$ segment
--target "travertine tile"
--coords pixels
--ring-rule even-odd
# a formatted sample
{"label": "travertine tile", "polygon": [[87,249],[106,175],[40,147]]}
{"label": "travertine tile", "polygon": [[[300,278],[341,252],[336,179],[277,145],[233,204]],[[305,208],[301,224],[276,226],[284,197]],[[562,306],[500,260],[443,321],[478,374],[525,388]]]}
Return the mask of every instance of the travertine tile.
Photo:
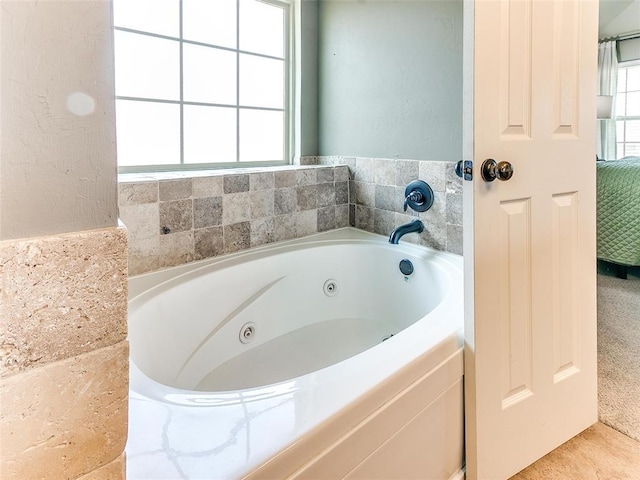
{"label": "travertine tile", "polygon": [[250,189],[250,181],[249,174],[232,174],[230,175],[225,175],[223,178],[223,186],[224,194],[228,194],[244,192],[248,192]]}
{"label": "travertine tile", "polygon": [[279,188],[274,191],[274,211],[275,215],[279,215],[292,213],[296,211],[297,201],[297,191],[295,187],[288,187],[284,188]]}
{"label": "travertine tile", "polygon": [[0,458],[0,477],[6,480],[18,480],[42,478],[74,478],[94,470],[98,466],[104,465],[119,457],[123,452],[127,435],[128,386],[128,342],[122,341],[116,344],[68,359],[56,362],[3,379],[0,388],[1,419],[0,440],[2,451]]}
{"label": "travertine tile", "polygon": [[251,229],[249,220],[230,225],[225,225],[223,228],[224,242],[224,247],[225,253],[232,253],[250,248],[251,242],[251,234],[250,236]]}
{"label": "travertine tile", "polygon": [[210,197],[219,196],[223,194],[223,175],[214,175],[216,176],[198,177],[193,178],[193,198]]}
{"label": "travertine tile", "polygon": [[396,185],[398,186],[405,187],[411,182],[419,179],[419,162],[415,160],[395,160],[396,168]]}
{"label": "travertine tile", "polygon": [[161,268],[179,265],[193,261],[194,255],[194,230],[188,230],[188,231],[165,235],[160,236],[160,245],[159,262]]}
{"label": "travertine tile", "polygon": [[256,219],[251,221],[250,240],[251,247],[254,247],[274,242],[275,238],[275,218],[271,216],[269,217]]}
{"label": "travertine tile", "polygon": [[126,183],[120,183],[118,186],[118,202],[120,206],[136,205],[153,203],[158,201],[159,192],[158,181],[142,181],[144,182]]}
{"label": "travertine tile", "polygon": [[156,201],[155,203],[140,204],[124,206],[119,206],[119,214],[120,220],[124,223],[127,228],[128,238],[130,244],[136,244],[145,240],[158,236],[158,226],[160,222],[159,209],[159,205]]}
{"label": "travertine tile", "polygon": [[399,191],[395,186],[379,185],[375,185],[375,208],[385,210],[392,212],[398,211],[398,205],[400,200],[396,197]]}
{"label": "travertine tile", "polygon": [[334,183],[335,191],[335,204],[345,204],[349,203],[349,198],[348,181],[342,181]]}
{"label": "travertine tile", "polygon": [[370,158],[362,158],[358,157],[355,161],[354,179],[357,182],[373,183],[375,178],[374,171],[374,160]]}
{"label": "travertine tile", "polygon": [[301,237],[312,234],[317,233],[317,210],[313,209],[296,213],[295,220],[295,232],[297,237]]}
{"label": "travertine tile", "polygon": [[430,161],[419,161],[419,178],[429,184],[434,192],[444,192],[446,184],[445,177],[445,172],[446,162]]}
{"label": "travertine tile", "polygon": [[350,225],[350,210],[353,205],[346,204],[336,205],[335,208],[336,224],[336,228],[341,228],[346,227]]}
{"label": "travertine tile", "polygon": [[317,207],[324,207],[336,204],[336,187],[334,183],[325,183],[317,185]]}
{"label": "travertine tile", "polygon": [[446,251],[456,254],[461,255],[463,254],[463,228],[461,225],[457,225],[447,224],[446,239]]}
{"label": "travertine tile", "polygon": [[366,231],[373,232],[374,226],[374,209],[360,205],[355,205],[355,227]]}
{"label": "travertine tile", "polygon": [[453,193],[462,194],[463,188],[462,184],[463,180],[455,173],[455,162],[447,162],[445,168],[446,193]]}
{"label": "travertine tile", "polygon": [[126,457],[124,451],[119,457],[107,464],[79,478],[78,480],[125,480],[126,476]]}
{"label": "travertine tile", "polygon": [[116,343],[124,339],[127,332],[127,238],[125,228],[111,228],[0,243],[0,284],[2,299],[0,303],[0,376],[4,377]]}
{"label": "travertine tile", "polygon": [[222,220],[223,226],[250,220],[251,213],[250,200],[250,195],[248,190],[245,192],[227,194],[223,195],[223,213]]}
{"label": "travertine tile", "polygon": [[174,201],[160,202],[159,207],[159,232],[164,235],[191,230],[193,227],[193,201],[189,199]]}
{"label": "travertine tile", "polygon": [[355,204],[370,207],[374,207],[375,203],[375,197],[376,187],[374,184],[370,184],[357,181],[351,183],[353,183],[355,195]]}
{"label": "travertine tile", "polygon": [[290,213],[282,215],[277,215],[274,217],[275,225],[275,240],[278,241],[290,240],[296,237],[296,223],[295,213]]}
{"label": "travertine tile", "polygon": [[251,219],[255,219],[274,216],[274,205],[275,193],[274,189],[267,189],[269,190],[250,191],[250,211]]}
{"label": "travertine tile", "polygon": [[331,230],[336,228],[336,210],[334,206],[327,206],[318,208],[317,213],[317,228],[318,232],[322,232]]}
{"label": "travertine tile", "polygon": [[388,236],[392,231],[395,227],[395,213],[391,211],[378,209],[376,208],[374,211],[374,232],[379,234]]}
{"label": "travertine tile", "polygon": [[338,166],[334,167],[334,180],[336,183],[339,182],[345,182],[350,180],[350,172],[348,167],[346,166]]}
{"label": "travertine tile", "polygon": [[274,172],[274,180],[275,188],[292,187],[296,185],[296,174],[295,170],[285,170],[283,171],[278,171]]}
{"label": "travertine tile", "polygon": [[192,179],[173,179],[171,180],[163,180],[159,181],[159,199],[161,202],[168,201],[173,201],[187,199],[192,196]]}
{"label": "travertine tile", "polygon": [[296,186],[308,186],[317,184],[317,169],[313,168],[306,169],[295,170],[296,178]]}
{"label": "travertine tile", "polygon": [[395,161],[390,159],[375,159],[373,163],[374,173],[374,182],[379,185],[395,185]]}
{"label": "travertine tile", "polygon": [[309,185],[301,186],[297,187],[296,191],[297,203],[297,210],[300,211],[309,210],[317,208],[317,185],[313,184],[314,185]]}
{"label": "travertine tile", "polygon": [[317,184],[330,183],[334,183],[334,168],[319,168],[315,171],[317,171]]}
{"label": "travertine tile", "polygon": [[264,190],[273,189],[275,184],[273,172],[261,172],[250,174],[250,191],[260,190]]}
{"label": "travertine tile", "polygon": [[446,194],[446,219],[447,223],[455,225],[462,225],[463,219],[463,196],[460,194]]}
{"label": "travertine tile", "polygon": [[544,457],[511,478],[511,480],[600,480],[605,479],[618,480],[632,480],[640,478],[640,443],[601,423],[597,423],[548,454]]}
{"label": "travertine tile", "polygon": [[198,198],[193,200],[194,229],[204,228],[212,226],[222,225],[223,211],[222,196],[216,196],[214,197],[210,197]]}
{"label": "travertine tile", "polygon": [[215,226],[209,228],[199,229],[194,231],[194,261],[217,256],[224,254],[223,226]]}

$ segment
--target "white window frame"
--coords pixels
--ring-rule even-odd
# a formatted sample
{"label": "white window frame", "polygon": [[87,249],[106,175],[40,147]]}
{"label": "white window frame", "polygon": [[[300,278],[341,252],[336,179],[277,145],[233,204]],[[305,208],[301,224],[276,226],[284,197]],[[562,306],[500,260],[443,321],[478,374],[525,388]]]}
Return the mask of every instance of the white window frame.
{"label": "white window frame", "polygon": [[[120,96],[116,93],[115,100],[153,102],[180,105],[180,158],[173,164],[118,166],[118,173],[137,173],[243,168],[288,165],[292,163],[293,139],[293,104],[294,98],[292,83],[294,77],[293,24],[293,0],[256,0],[264,3],[284,9],[284,57],[277,57],[249,51],[241,50],[239,44],[240,16],[240,0],[236,0],[236,48],[183,39],[182,15],[183,1],[179,0],[180,23],[179,30],[179,37],[168,36],[114,25],[114,31],[120,31],[179,42],[180,100],[169,100],[153,98]],[[237,94],[235,105],[225,105],[209,103],[185,101],[183,97],[183,44],[188,44],[234,52],[236,56],[236,92],[239,92],[240,81],[239,66],[241,53],[264,58],[282,60],[284,64],[284,104],[282,109],[274,108],[241,106]],[[236,160],[232,162],[185,163],[184,146],[184,105],[236,108]],[[240,161],[240,113],[242,109],[269,111],[282,111],[284,119],[283,160]]]}
{"label": "white window frame", "polygon": [[[622,158],[630,155],[627,154],[625,145],[628,143],[640,143],[638,142],[626,142],[626,122],[630,120],[636,120],[640,121],[640,115],[629,116],[627,115],[619,115],[615,111],[616,131],[616,149],[618,158]],[[622,69],[630,67],[640,66],[640,60],[635,60],[624,62],[618,64],[618,73]],[[619,121],[623,121],[623,139],[618,138],[618,130],[617,126]],[[624,151],[620,153],[620,145],[622,145]],[[616,90],[616,96],[620,93]],[[628,96],[624,101],[628,101]]]}

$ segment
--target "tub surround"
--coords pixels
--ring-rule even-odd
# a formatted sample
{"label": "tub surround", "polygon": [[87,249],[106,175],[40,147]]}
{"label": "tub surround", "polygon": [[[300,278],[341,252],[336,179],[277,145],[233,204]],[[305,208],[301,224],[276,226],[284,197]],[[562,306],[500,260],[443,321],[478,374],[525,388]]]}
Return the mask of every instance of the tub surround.
{"label": "tub surround", "polygon": [[346,226],[349,219],[348,170],[346,166],[292,166],[229,172],[191,172],[189,177],[180,172],[154,175],[128,174],[120,175],[119,192],[120,217],[129,229],[129,273],[133,275],[230,253],[278,241],[287,240]]}
{"label": "tub surround", "polygon": [[[351,226],[371,232],[387,236],[395,228],[416,218],[422,220],[425,226],[424,232],[405,236],[402,240],[457,254],[462,254],[462,181],[455,173],[455,162],[335,156],[316,157],[318,164],[333,165],[347,165],[352,173],[350,185]],[[426,181],[434,191],[434,204],[428,211],[419,213],[403,209],[405,187],[411,182],[418,179]]]}
{"label": "tub surround", "polygon": [[125,228],[116,227],[26,239],[0,242],[0,271],[2,300],[0,304],[0,349],[2,356],[0,367],[0,443],[2,450],[0,461],[0,477],[4,479],[49,478],[124,478],[124,449],[127,433],[128,363],[127,320],[127,239]]}
{"label": "tub surround", "polygon": [[[360,158],[356,157],[309,157],[301,157],[297,166],[210,172],[177,172],[153,174],[124,174],[119,177],[119,196],[120,216],[129,230],[129,274],[134,275],[239,251],[275,242],[293,239],[350,225],[360,229],[387,236],[396,227],[418,217],[425,223],[425,231],[419,235],[408,235],[402,240],[458,254],[462,254],[462,181],[455,175],[453,162]],[[434,189],[435,199],[432,209],[422,213],[403,211],[404,189],[409,182],[419,179],[426,181]]]}

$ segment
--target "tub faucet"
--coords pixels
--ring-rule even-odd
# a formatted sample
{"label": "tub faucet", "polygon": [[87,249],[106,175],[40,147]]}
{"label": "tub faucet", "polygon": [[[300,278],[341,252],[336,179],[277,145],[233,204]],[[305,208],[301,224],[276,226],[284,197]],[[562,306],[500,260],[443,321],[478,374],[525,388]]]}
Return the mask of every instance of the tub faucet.
{"label": "tub faucet", "polygon": [[424,227],[423,223],[418,219],[416,219],[411,222],[402,225],[395,228],[391,233],[389,239],[389,243],[393,244],[397,244],[403,235],[410,233],[420,233],[424,231]]}

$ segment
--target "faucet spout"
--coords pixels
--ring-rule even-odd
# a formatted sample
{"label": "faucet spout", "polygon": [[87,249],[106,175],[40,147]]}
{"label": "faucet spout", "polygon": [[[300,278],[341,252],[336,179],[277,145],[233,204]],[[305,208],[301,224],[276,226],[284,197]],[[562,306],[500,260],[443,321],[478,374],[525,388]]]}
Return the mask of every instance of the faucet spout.
{"label": "faucet spout", "polygon": [[411,222],[399,226],[394,229],[391,233],[389,239],[389,243],[394,244],[398,244],[399,240],[405,235],[409,233],[420,233],[424,231],[424,224],[418,219],[416,219]]}

